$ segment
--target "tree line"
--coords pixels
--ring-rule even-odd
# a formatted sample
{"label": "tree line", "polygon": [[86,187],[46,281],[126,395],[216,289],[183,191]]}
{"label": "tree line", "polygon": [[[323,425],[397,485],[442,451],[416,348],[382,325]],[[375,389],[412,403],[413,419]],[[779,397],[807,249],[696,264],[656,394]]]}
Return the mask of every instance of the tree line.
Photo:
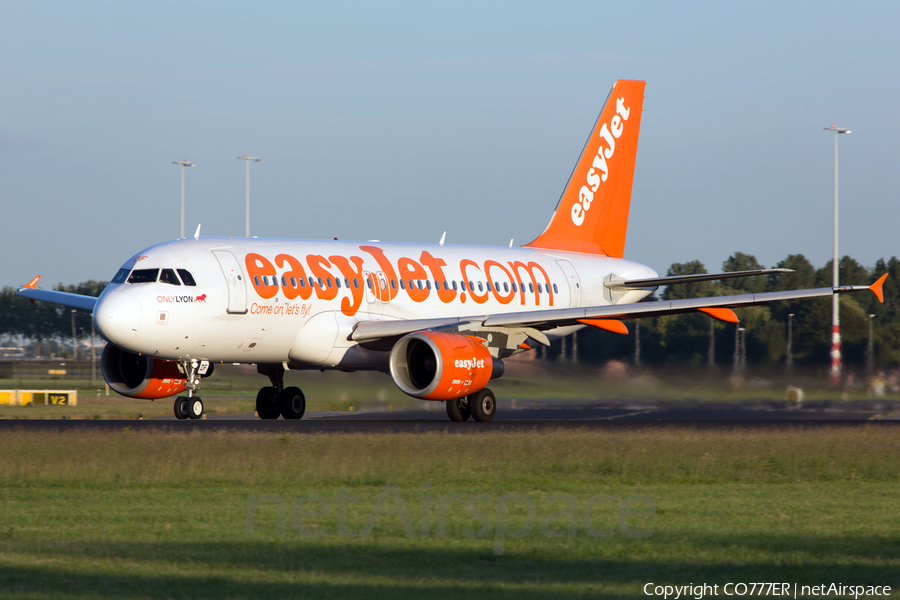
{"label": "tree line", "polygon": [[[791,318],[793,363],[801,367],[830,366],[832,297],[778,301],[767,305],[735,309],[741,323],[737,325],[716,321],[700,313],[693,313],[640,319],[640,359],[642,364],[703,366],[710,363],[710,341],[712,337],[713,365],[728,366],[733,364],[738,339],[736,328],[743,328],[746,363],[759,367],[783,366],[787,358],[788,314]],[[889,260],[879,259],[873,267],[865,267],[848,255],[839,261],[839,285],[872,285],[883,273],[890,273],[884,284],[884,303],[880,304],[873,293],[840,294],[840,316],[843,363],[850,367],[862,367],[866,365],[871,314],[873,338],[873,363],[876,368],[886,368],[900,359],[900,261],[894,256]],[[832,260],[817,270],[802,254],[794,254],[777,263],[774,267],[791,269],[795,272],[670,286],[644,301],[669,300],[697,297],[769,292],[832,286]],[[577,342],[579,360],[602,362],[611,359],[634,361],[636,321],[626,321],[631,335],[619,336],[588,328],[580,332]],[[753,255],[736,252],[723,262],[721,272],[765,269]],[[700,261],[671,264],[666,276],[701,274],[709,272]],[[559,354],[562,350],[558,343],[548,354]],[[565,352],[571,357],[573,344],[567,343]]]}
{"label": "tree line", "polygon": [[[91,334],[92,326],[91,313],[85,310],[75,309],[41,301],[34,302],[15,296],[15,288],[6,286],[0,293],[0,335],[5,346],[40,343],[46,348],[48,342],[65,340],[71,342],[73,335],[73,316],[77,340],[82,340]],[[109,282],[89,281],[73,285],[58,284],[53,289],[58,291],[98,297]]]}
{"label": "tree line", "polygon": [[[900,359],[900,260],[893,256],[890,260],[879,259],[873,267],[864,266],[846,255],[839,263],[840,285],[869,285],[884,273],[890,273],[884,285],[884,303],[880,304],[872,293],[841,294],[840,299],[843,361],[850,366],[866,364],[871,314],[873,337],[873,361],[878,368],[885,368]],[[769,368],[784,363],[787,357],[788,315],[792,315],[792,357],[797,366],[824,366],[830,364],[831,332],[831,297],[776,302],[768,305],[736,309],[743,329],[746,363]],[[684,365],[701,366],[709,363],[711,339],[713,363],[721,365],[732,364],[737,340],[736,325],[718,322],[698,312],[640,319],[640,362],[652,365]],[[801,254],[791,255],[774,265],[794,272],[679,285],[664,288],[644,301],[651,301],[825,287],[832,286],[832,261],[817,269]],[[15,297],[15,288],[5,287],[0,294],[0,336],[5,336],[7,346],[15,341],[41,342],[72,339],[72,309]],[[577,345],[579,361],[600,362],[611,359],[634,360],[635,321],[627,321],[631,336],[622,336],[588,328],[578,333]],[[723,261],[722,272],[764,269],[753,255],[737,252]],[[74,285],[56,285],[55,290],[98,297],[108,283],[92,280]],[[671,264],[666,274],[672,276],[709,273],[700,261]],[[91,331],[91,317],[88,311],[76,310],[74,314],[76,335],[80,339]],[[551,358],[563,352],[558,342],[547,353]],[[570,355],[573,347],[569,341],[566,352]]]}

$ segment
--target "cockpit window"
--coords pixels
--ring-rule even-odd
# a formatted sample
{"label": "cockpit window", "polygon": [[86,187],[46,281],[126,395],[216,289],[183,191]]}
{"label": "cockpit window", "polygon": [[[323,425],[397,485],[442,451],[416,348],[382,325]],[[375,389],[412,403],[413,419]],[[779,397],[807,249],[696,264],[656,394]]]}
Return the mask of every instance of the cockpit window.
{"label": "cockpit window", "polygon": [[156,282],[159,273],[159,269],[134,269],[128,279],[128,283],[136,284],[137,283],[147,283]]}
{"label": "cockpit window", "polygon": [[176,269],[181,278],[185,286],[196,286],[195,281],[190,272],[185,269]]}
{"label": "cockpit window", "polygon": [[162,269],[159,280],[160,283],[164,283],[172,285],[180,286],[181,284],[173,269]]}
{"label": "cockpit window", "polygon": [[130,270],[125,268],[123,268],[118,270],[118,271],[114,277],[110,282],[114,284],[119,284],[123,283],[127,280]]}

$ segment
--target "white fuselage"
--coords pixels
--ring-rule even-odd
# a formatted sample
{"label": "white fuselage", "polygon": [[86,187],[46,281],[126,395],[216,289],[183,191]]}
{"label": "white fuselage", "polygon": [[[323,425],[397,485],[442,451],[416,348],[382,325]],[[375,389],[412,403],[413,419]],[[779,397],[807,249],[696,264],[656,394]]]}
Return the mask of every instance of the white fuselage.
{"label": "white fuselage", "polygon": [[[465,317],[572,307],[632,303],[646,296],[651,290],[636,290],[612,295],[603,283],[611,278],[638,279],[658,276],[651,268],[622,259],[530,248],[264,239],[201,238],[172,241],[152,246],[128,260],[122,268],[129,271],[187,270],[197,285],[185,286],[181,279],[140,283],[111,283],[100,297],[94,311],[95,327],[106,340],[126,350],[163,359],[243,363],[287,363],[293,368],[386,369],[389,352],[360,346],[349,338],[356,323],[363,321]],[[555,333],[565,335],[576,329],[568,326]]]}

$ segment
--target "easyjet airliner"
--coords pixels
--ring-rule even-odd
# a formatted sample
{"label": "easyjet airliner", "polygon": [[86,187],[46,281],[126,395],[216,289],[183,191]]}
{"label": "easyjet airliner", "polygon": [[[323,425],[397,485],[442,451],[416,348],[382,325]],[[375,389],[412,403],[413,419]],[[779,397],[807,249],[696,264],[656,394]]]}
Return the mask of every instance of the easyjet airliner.
{"label": "easyjet airliner", "polygon": [[637,302],[661,286],[772,273],[780,269],[662,278],[652,268],[623,259],[645,84],[641,81],[616,81],[547,226],[535,240],[520,248],[240,238],[195,237],[156,244],[127,259],[98,299],[35,288],[38,278],[16,292],[21,296],[93,311],[95,329],[109,342],[101,358],[102,373],[112,390],[129,397],[155,399],[178,395],[174,407],[177,418],[200,418],[205,410],[198,394],[203,377],[211,375],[216,363],[253,364],[272,384],[259,389],[255,406],[261,419],[301,419],[307,403],[299,387],[284,387],[284,371],[305,369],[374,370],[388,372],[402,392],[425,401],[444,401],[451,420],[491,421],[497,405],[487,383],[504,374],[504,360],[589,326],[627,335],[623,320],[696,311],[724,321],[737,322],[734,307],[868,289],[880,296],[885,275],[870,287],[852,286],[642,303]]}

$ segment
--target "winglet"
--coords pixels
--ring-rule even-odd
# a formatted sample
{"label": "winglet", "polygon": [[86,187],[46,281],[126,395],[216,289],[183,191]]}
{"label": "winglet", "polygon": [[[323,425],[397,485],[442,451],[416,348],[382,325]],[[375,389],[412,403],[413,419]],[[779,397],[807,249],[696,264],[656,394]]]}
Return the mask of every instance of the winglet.
{"label": "winglet", "polygon": [[35,289],[41,277],[41,275],[39,275],[35,277],[27,284],[23,287]]}
{"label": "winglet", "polygon": [[889,273],[884,273],[875,283],[868,287],[877,297],[880,303],[884,302],[883,296],[883,292],[882,288],[885,281]]}

